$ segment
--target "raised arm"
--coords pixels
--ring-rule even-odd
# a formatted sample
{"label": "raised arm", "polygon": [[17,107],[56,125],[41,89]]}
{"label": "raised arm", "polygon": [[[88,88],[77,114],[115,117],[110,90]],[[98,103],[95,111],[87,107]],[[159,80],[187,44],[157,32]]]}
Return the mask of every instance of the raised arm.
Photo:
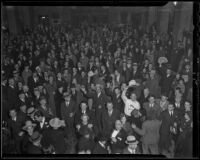
{"label": "raised arm", "polygon": [[125,102],[129,99],[126,97],[126,92],[128,88],[127,86],[123,91],[121,96],[124,102]]}

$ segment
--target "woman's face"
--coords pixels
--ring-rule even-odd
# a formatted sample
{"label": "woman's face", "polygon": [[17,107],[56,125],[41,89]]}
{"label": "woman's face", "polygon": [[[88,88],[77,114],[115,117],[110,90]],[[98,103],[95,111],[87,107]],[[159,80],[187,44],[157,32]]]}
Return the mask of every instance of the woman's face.
{"label": "woman's face", "polygon": [[127,122],[126,121],[126,117],[125,116],[121,117],[122,124],[123,123]]}

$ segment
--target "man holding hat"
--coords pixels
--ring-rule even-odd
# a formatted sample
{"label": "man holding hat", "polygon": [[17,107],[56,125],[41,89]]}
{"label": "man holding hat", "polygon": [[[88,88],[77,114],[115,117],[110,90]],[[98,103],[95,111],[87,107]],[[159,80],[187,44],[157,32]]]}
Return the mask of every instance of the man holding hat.
{"label": "man holding hat", "polygon": [[138,141],[136,139],[133,135],[129,135],[126,140],[125,143],[129,145],[123,150],[123,154],[141,154],[141,153],[137,145],[138,145]]}

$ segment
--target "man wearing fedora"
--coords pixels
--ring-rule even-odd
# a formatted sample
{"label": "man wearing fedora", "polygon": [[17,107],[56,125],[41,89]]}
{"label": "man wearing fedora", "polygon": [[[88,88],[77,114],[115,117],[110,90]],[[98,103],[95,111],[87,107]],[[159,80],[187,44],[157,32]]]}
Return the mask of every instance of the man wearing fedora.
{"label": "man wearing fedora", "polygon": [[41,143],[42,135],[38,132],[37,131],[33,132],[33,133],[29,139],[29,143],[27,149],[27,154],[43,154],[43,151]]}
{"label": "man wearing fedora", "polygon": [[22,149],[22,153],[26,154],[27,152],[27,147],[29,143],[29,142],[30,135],[31,137],[33,133],[36,126],[36,125],[34,122],[33,124],[31,120],[27,120],[25,123],[25,127],[24,125],[22,128],[25,132],[23,135],[22,139],[22,143],[21,147]]}
{"label": "man wearing fedora", "polygon": [[20,146],[22,138],[23,133],[21,129],[24,123],[23,119],[19,116],[18,115],[18,114],[15,108],[13,108],[9,110],[10,119],[8,121],[8,128],[11,133],[12,141],[13,139],[14,143],[17,154],[20,154],[21,152]]}
{"label": "man wearing fedora", "polygon": [[141,153],[138,147],[138,142],[134,136],[133,135],[129,135],[126,140],[125,143],[129,145],[124,149],[122,153],[125,154],[141,154]]}
{"label": "man wearing fedora", "polygon": [[65,119],[66,127],[69,129],[67,130],[72,132],[70,133],[74,133],[74,115],[76,111],[77,107],[76,104],[77,103],[73,101],[71,97],[71,94],[68,92],[67,91],[65,95],[64,93],[64,100],[61,105],[61,117],[64,121]]}

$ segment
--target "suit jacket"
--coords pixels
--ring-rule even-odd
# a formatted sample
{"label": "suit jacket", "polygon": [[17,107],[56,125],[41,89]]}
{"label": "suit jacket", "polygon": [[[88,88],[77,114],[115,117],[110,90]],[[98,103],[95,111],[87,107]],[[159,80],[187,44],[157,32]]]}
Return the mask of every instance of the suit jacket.
{"label": "suit jacket", "polygon": [[64,138],[65,134],[64,135],[64,130],[63,130],[60,128],[56,130],[51,128],[50,128],[48,132],[48,135],[49,139],[48,139],[51,145],[52,144],[54,146],[56,154],[64,154],[66,150],[65,146],[65,142]]}
{"label": "suit jacket", "polygon": [[93,139],[89,138],[89,139],[84,138],[86,137],[81,137],[78,143],[78,151],[84,151],[82,150],[87,151],[88,150],[92,151],[95,145],[95,141],[94,143]]}
{"label": "suit jacket", "polygon": [[[62,101],[61,108],[61,116],[64,121],[65,119],[66,125],[69,125],[67,126],[71,128],[72,126],[73,128],[74,122],[74,115],[76,111],[76,109],[77,107],[75,102],[71,99],[69,105],[70,106],[67,106],[65,100],[63,103]],[[73,116],[71,117],[70,118],[70,113],[73,113]]]}
{"label": "suit jacket", "polygon": [[135,75],[133,71],[132,70],[131,79],[141,79],[141,74],[138,68],[135,73]]}
{"label": "suit jacket", "polygon": [[117,109],[122,113],[124,112],[124,103],[121,97],[121,94],[118,98],[114,93],[112,97],[113,107]]}
{"label": "suit jacket", "polygon": [[27,150],[27,154],[44,154],[42,148],[36,146],[31,143],[29,143],[28,146]]}
{"label": "suit jacket", "polygon": [[139,133],[142,137],[142,143],[146,145],[153,144],[158,144],[159,140],[159,133],[161,122],[158,120],[146,120],[142,125],[142,129],[136,128],[134,130]]}
{"label": "suit jacket", "polygon": [[28,78],[28,85],[31,93],[33,94],[34,88],[38,86],[39,82],[39,77],[36,82],[34,81],[33,76],[32,76]]}
{"label": "suit jacket", "polygon": [[92,154],[108,154],[108,152],[107,148],[105,148],[98,143],[100,142],[97,142],[92,152]]}
{"label": "suit jacket", "polygon": [[119,118],[120,114],[119,110],[115,109],[114,108],[112,114],[110,117],[107,110],[105,110],[102,112],[101,121],[102,132],[106,134],[106,135],[110,135],[111,132],[114,126],[116,120]]}
{"label": "suit jacket", "polygon": [[16,107],[18,95],[17,94],[17,90],[16,89],[9,86],[7,88],[7,100],[9,108],[16,108],[17,110],[17,105]]}
{"label": "suit jacket", "polygon": [[163,76],[160,82],[161,82],[161,93],[164,93],[168,96],[170,92],[172,83],[174,78],[171,74],[168,78],[165,74],[165,76]]}
{"label": "suit jacket", "polygon": [[156,103],[154,101],[154,106],[151,108],[149,103],[144,103],[144,106],[143,106],[146,111],[146,116],[150,115],[152,110],[153,111],[155,112],[157,117],[161,116],[160,115],[161,110],[160,106]]}
{"label": "suit jacket", "polygon": [[[116,137],[117,142],[112,142],[112,139],[111,142],[111,150],[122,149],[124,149],[125,145],[126,147],[125,142],[127,135],[123,128],[122,128],[116,136],[115,139]],[[112,134],[114,130],[111,132],[111,136]]]}
{"label": "suit jacket", "polygon": [[171,134],[170,129],[170,125],[171,127],[174,123],[175,122],[179,121],[178,118],[178,114],[174,109],[173,113],[174,111],[172,118],[170,115],[168,110],[164,110],[166,111],[161,112],[159,120],[160,119],[162,122],[160,129],[160,146],[163,150],[163,148],[168,149],[168,148],[170,145],[172,137]]}
{"label": "suit jacket", "polygon": [[21,130],[24,124],[24,121],[22,120],[24,120],[21,116],[17,115],[16,120],[17,121],[15,121],[11,119],[8,120],[8,127],[11,133],[12,138],[17,139],[15,138],[19,138],[18,134]]}
{"label": "suit jacket", "polygon": [[63,100],[63,96],[57,89],[56,92],[54,96],[56,109],[56,114],[60,119],[61,117],[61,105]]}
{"label": "suit jacket", "polygon": [[[123,150],[123,154],[132,154],[128,149],[128,147],[127,147]],[[141,152],[138,146],[135,151],[135,154],[141,154]]]}
{"label": "suit jacket", "polygon": [[159,97],[160,96],[160,92],[159,81],[158,77],[153,78],[155,79],[149,79],[146,81],[146,85],[144,86],[148,87],[151,94],[155,95],[155,97]]}

